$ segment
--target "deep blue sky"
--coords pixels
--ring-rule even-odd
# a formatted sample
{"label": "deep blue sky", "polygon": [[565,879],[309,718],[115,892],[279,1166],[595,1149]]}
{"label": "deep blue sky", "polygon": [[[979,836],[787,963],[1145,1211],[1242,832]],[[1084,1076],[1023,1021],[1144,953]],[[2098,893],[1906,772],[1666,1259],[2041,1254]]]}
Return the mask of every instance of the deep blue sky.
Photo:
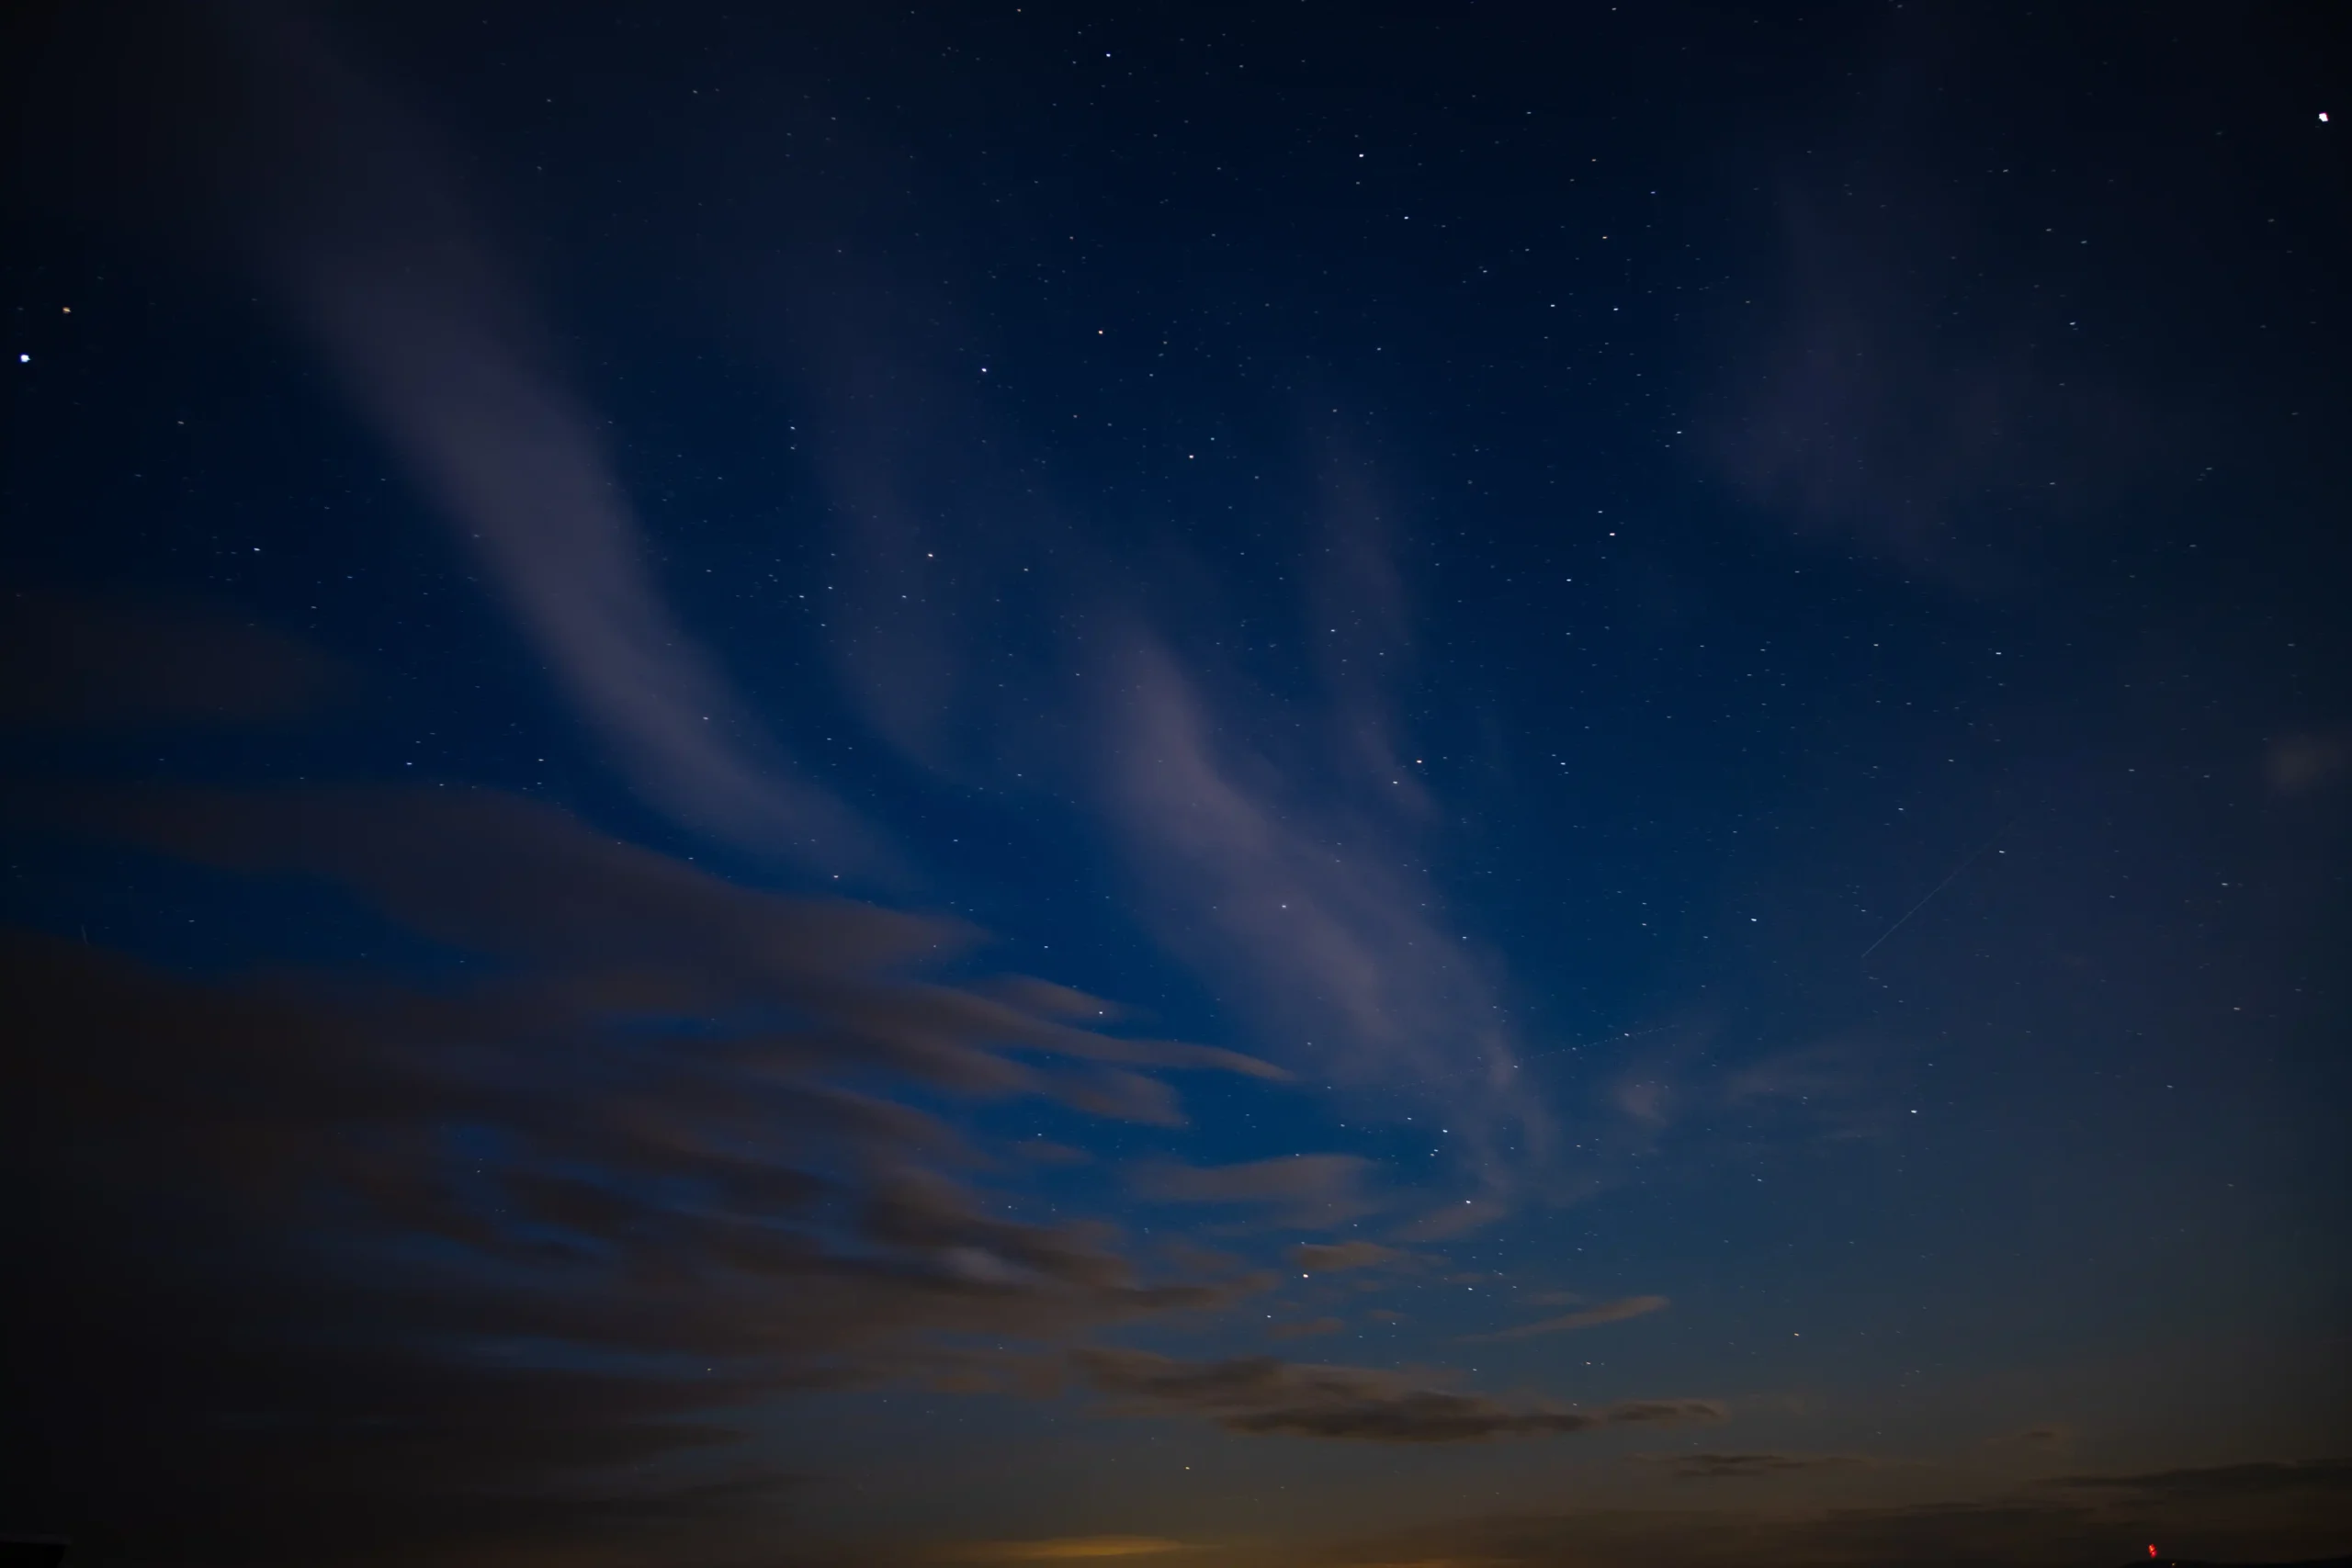
{"label": "deep blue sky", "polygon": [[137,1562],[1024,1562],[1141,1554],[1207,1563],[2053,1562],[2352,1551],[2345,1346],[2347,684],[2343,33],[2303,7],[1337,6],[51,6],[14,25],[6,280],[6,718],[8,1245],[46,1283],[10,1300],[1,1523]]}

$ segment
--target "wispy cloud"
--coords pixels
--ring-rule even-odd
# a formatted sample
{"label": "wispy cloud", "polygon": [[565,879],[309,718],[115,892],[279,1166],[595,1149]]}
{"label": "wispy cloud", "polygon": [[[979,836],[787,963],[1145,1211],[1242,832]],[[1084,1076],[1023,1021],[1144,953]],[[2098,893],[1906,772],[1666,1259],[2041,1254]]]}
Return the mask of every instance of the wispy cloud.
{"label": "wispy cloud", "polygon": [[[1261,1053],[1316,1081],[1442,1110],[1450,1159],[1429,1168],[1479,1192],[1475,1211],[1432,1217],[1442,1230],[1499,1216],[1516,1178],[1547,1148],[1550,1121],[1522,1078],[1499,961],[1464,942],[1442,890],[1445,818],[1412,747],[1401,696],[1411,676],[1415,614],[1393,516],[1372,464],[1324,432],[1305,431],[1291,446],[1296,477],[1321,498],[1313,522],[1271,547],[1298,590],[1281,612],[1300,652],[1298,685],[1276,695],[1234,650],[1264,636],[1221,613],[1217,567],[1166,537],[1130,545],[1069,526],[1032,466],[1006,467],[1030,434],[968,400],[969,368],[951,377],[933,356],[937,323],[909,331],[909,308],[818,269],[795,318],[829,319],[795,337],[830,432],[815,462],[832,482],[847,603],[831,651],[843,685],[869,726],[925,769],[1025,794],[1059,783],[1126,863],[1137,923],[1213,991]],[[995,672],[1009,667],[1022,675],[1008,697]],[[949,307],[920,288],[929,317]]]}
{"label": "wispy cloud", "polygon": [[1465,1342],[1510,1341],[1569,1331],[1632,1319],[1660,1311],[1669,1304],[1668,1298],[1656,1294],[1619,1299],[1585,1309],[1499,1331],[1465,1337]]}
{"label": "wispy cloud", "polygon": [[[1933,117],[1949,107],[1948,77],[1990,41],[1958,15],[1891,23],[1889,50],[1862,84],[1849,121],[1824,150],[1819,131],[1770,179],[1783,245],[1778,298],[1764,297],[1766,328],[1726,356],[1721,334],[1709,339],[1710,362],[1729,367],[1713,409],[1693,433],[1734,484],[1804,533],[1846,537],[1902,565],[1969,583],[1982,579],[2005,531],[2025,523],[2035,534],[2095,514],[2157,451],[2150,412],[2128,383],[2089,358],[2081,335],[2050,331],[2045,303],[2052,275],[2004,283],[1986,241],[1999,218],[1967,202],[1968,183],[1932,164]],[[2063,269],[2089,261],[2060,252],[2047,258]]]}
{"label": "wispy cloud", "polygon": [[482,563],[560,688],[649,801],[699,829],[820,866],[873,868],[887,858],[876,832],[782,753],[707,652],[673,614],[653,575],[640,525],[605,447],[605,423],[564,384],[518,288],[499,263],[430,132],[338,56],[318,28],[272,7],[249,7],[237,14],[248,110],[274,131],[252,149],[255,244],[352,397]]}
{"label": "wispy cloud", "polygon": [[1154,920],[1168,943],[1205,969],[1237,981],[1265,1036],[1333,1081],[1351,1087],[1408,1088],[1427,1104],[1447,1107],[1447,1134],[1471,1171],[1496,1185],[1548,1135],[1548,1123],[1518,1078],[1518,1049],[1486,964],[1435,916],[1440,898],[1383,814],[1337,809],[1280,784],[1283,771],[1238,738],[1232,716],[1216,711],[1167,648],[1146,640],[1132,647],[1114,707],[1119,738],[1114,770],[1116,801],[1133,852],[1154,893]]}

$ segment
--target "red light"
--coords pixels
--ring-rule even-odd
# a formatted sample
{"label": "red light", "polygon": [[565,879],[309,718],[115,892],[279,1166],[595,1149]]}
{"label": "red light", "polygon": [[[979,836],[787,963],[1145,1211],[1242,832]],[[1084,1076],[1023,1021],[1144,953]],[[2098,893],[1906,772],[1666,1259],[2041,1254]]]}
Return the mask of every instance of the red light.
{"label": "red light", "polygon": [[2150,1544],[2147,1549],[2150,1559],[2155,1559],[2158,1555],[2157,1547],[2154,1544]]}

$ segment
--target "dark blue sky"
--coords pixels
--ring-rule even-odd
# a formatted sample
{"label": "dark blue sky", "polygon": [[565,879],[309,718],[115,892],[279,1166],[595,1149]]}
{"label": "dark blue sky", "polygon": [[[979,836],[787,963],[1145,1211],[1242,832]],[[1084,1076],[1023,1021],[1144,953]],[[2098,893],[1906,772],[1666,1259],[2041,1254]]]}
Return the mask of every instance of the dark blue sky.
{"label": "dark blue sky", "polygon": [[11,1293],[0,1528],[74,1536],[100,1562],[1867,1562],[2307,1555],[2352,1548],[2345,1344],[2346,686],[2344,33],[2304,8],[1331,6],[51,6],[12,26],[5,566],[8,1246],[42,1286]]}

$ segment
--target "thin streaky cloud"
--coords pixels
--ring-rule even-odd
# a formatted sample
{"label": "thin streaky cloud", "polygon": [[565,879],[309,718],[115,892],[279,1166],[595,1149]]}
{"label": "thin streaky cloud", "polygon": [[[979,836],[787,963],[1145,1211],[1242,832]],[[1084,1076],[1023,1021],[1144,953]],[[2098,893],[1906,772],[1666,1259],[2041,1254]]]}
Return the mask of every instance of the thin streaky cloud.
{"label": "thin streaky cloud", "polygon": [[1242,717],[1219,707],[1166,645],[1137,642],[1121,671],[1113,784],[1115,808],[1170,948],[1205,972],[1233,976],[1264,1032],[1342,1087],[1365,1089],[1427,1082],[1444,1086],[1446,1138],[1496,1213],[1514,1168],[1539,1158],[1552,1141],[1549,1119],[1517,1073],[1518,1046],[1487,964],[1432,914],[1438,893],[1396,842],[1396,826],[1374,813],[1321,813],[1281,787],[1274,759],[1232,740]]}
{"label": "thin streaky cloud", "polygon": [[275,12],[251,12],[242,31],[254,92],[289,129],[301,125],[305,160],[283,159],[258,202],[257,243],[347,391],[481,560],[560,687],[642,795],[695,830],[824,868],[876,870],[889,859],[872,828],[785,758],[714,660],[673,614],[650,570],[642,529],[607,453],[599,420],[547,365],[530,313],[481,235],[429,133],[346,64],[317,31]]}
{"label": "thin streaky cloud", "polygon": [[1623,1321],[1664,1310],[1669,1303],[1668,1298],[1656,1294],[1619,1299],[1589,1308],[1495,1332],[1464,1337],[1464,1342],[1491,1342],[1517,1340]]}

